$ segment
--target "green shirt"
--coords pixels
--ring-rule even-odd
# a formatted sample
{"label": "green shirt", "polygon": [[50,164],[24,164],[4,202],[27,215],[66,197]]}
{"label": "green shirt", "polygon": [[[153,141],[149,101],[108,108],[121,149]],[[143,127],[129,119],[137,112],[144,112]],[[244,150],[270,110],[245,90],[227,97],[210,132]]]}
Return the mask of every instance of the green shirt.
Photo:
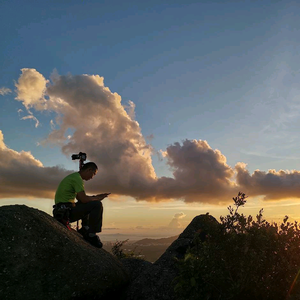
{"label": "green shirt", "polygon": [[75,203],[76,194],[79,192],[84,191],[84,184],[82,179],[79,173],[75,172],[67,176],[62,180],[57,189],[55,196],[55,204],[62,202],[68,202]]}

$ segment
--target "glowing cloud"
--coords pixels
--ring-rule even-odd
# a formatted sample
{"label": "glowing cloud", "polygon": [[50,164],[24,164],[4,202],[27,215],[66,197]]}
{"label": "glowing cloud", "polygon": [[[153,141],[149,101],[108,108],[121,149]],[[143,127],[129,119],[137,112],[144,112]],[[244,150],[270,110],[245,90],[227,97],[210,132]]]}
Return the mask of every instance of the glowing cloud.
{"label": "glowing cloud", "polygon": [[[97,75],[61,76],[54,74],[52,78],[52,83],[47,88],[46,92],[49,98],[47,106],[58,114],[59,118],[56,122],[58,129],[52,131],[45,142],[57,143],[62,145],[63,152],[67,155],[81,151],[88,153],[89,160],[96,162],[99,167],[98,178],[93,185],[95,188],[126,195],[137,196],[148,190],[155,180],[156,176],[152,163],[151,155],[152,149],[145,141],[138,123],[130,117],[121,103],[121,97],[116,93],[112,93],[104,84],[103,78]],[[68,140],[65,132],[70,128],[75,131]],[[134,104],[130,103],[131,113],[133,115]]]}
{"label": "glowing cloud", "polygon": [[45,198],[53,198],[55,189],[61,178],[71,172],[55,167],[50,168],[48,167],[44,167],[40,161],[34,158],[30,152],[23,151],[19,152],[10,149],[5,145],[2,131],[0,129],[0,183],[1,181],[0,190],[0,198],[32,197]]}
{"label": "glowing cloud", "polygon": [[240,163],[236,165],[237,175],[237,182],[242,190],[248,194],[252,196],[264,195],[266,200],[271,200],[291,198],[300,198],[300,171],[295,170],[291,171],[282,171],[270,170],[267,172],[256,170],[251,176],[244,163]]}
{"label": "glowing cloud", "polygon": [[[61,76],[55,71],[49,81],[35,69],[23,69],[17,84],[17,100],[22,102],[30,114],[22,119],[32,119],[39,122],[28,109],[53,111],[56,115],[56,119],[50,121],[51,132],[42,144],[53,143],[61,146],[63,153],[69,156],[80,151],[88,153],[88,160],[93,161],[98,165],[99,171],[96,178],[87,184],[89,192],[110,192],[116,195],[127,195],[139,200],[156,201],[180,199],[186,202],[194,202],[218,204],[228,202],[241,190],[250,196],[265,195],[267,199],[280,199],[290,197],[300,197],[300,171],[271,171],[267,172],[257,171],[251,176],[243,163],[239,163],[233,168],[227,165],[226,158],[219,150],[213,150],[205,140],[185,140],[181,143],[177,142],[159,152],[173,173],[172,177],[157,177],[152,162],[152,156],[155,152],[142,134],[139,124],[135,119],[135,104],[131,101],[123,106],[121,96],[104,86],[104,78],[98,75],[74,75]],[[58,168],[46,168],[28,152],[17,152],[6,147],[1,132],[0,139],[0,178],[5,184],[1,196],[12,197],[28,195],[36,197],[52,197],[59,182],[69,172]],[[170,225],[176,226],[183,215],[175,215]],[[72,134],[68,134],[71,128]]]}
{"label": "glowing cloud", "polygon": [[187,216],[182,212],[180,213],[175,214],[171,222],[169,223],[168,227],[171,228],[182,228],[182,225],[179,220],[180,220]]}
{"label": "glowing cloud", "polygon": [[47,81],[42,74],[41,74],[34,69],[23,68],[21,69],[22,73],[18,81],[15,85],[17,89],[17,96],[15,99],[22,102],[24,106],[28,109],[33,106],[36,110],[45,110],[44,104],[45,105],[44,93],[46,86]]}
{"label": "glowing cloud", "polygon": [[[53,143],[61,145],[63,152],[67,155],[81,151],[88,153],[89,160],[96,162],[100,168],[97,177],[90,185],[91,191],[108,191],[115,194],[132,196],[138,200],[156,201],[180,198],[188,202],[207,202],[218,203],[222,201],[228,201],[236,191],[236,187],[232,180],[234,172],[226,163],[226,159],[220,151],[211,149],[206,141],[186,140],[182,144],[176,143],[170,146],[162,153],[173,172],[174,178],[157,178],[152,163],[152,148],[143,136],[138,122],[134,120],[134,104],[131,100],[128,105],[122,105],[120,95],[112,92],[104,84],[104,78],[97,75],[74,75],[60,76],[56,71],[51,77],[51,81],[46,80],[41,74],[34,69],[23,69],[17,85],[18,93],[17,100],[21,100],[26,108],[31,107],[38,110],[51,110],[58,114],[56,120],[51,122],[52,131],[44,143]],[[66,134],[68,129],[74,130],[72,136]]]}
{"label": "glowing cloud", "polygon": [[163,152],[163,156],[167,159],[167,162],[173,171],[174,178],[169,178],[163,177],[158,180],[160,195],[169,198],[173,197],[176,198],[182,197],[186,202],[201,202],[216,203],[229,200],[237,191],[237,185],[233,182],[234,170],[226,164],[226,157],[218,150],[213,150],[206,141],[198,140],[185,140],[182,145],[178,143],[171,145]]}

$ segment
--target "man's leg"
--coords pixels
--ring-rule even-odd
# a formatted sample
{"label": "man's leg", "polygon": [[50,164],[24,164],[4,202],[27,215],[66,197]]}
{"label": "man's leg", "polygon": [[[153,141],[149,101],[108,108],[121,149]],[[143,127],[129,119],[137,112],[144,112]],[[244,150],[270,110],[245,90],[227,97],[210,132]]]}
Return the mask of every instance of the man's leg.
{"label": "man's leg", "polygon": [[90,201],[92,202],[85,203],[77,202],[75,207],[73,207],[70,213],[70,222],[73,222],[82,219],[82,226],[89,226],[89,231],[94,233],[103,231],[102,230],[103,206],[101,202],[102,201]]}

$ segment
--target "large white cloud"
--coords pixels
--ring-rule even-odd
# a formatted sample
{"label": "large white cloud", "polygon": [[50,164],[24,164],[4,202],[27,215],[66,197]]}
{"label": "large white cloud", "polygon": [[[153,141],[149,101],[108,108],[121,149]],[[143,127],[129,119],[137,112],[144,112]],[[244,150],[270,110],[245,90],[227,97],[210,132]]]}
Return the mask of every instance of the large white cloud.
{"label": "large white cloud", "polygon": [[[47,140],[51,142],[59,142],[63,144],[62,149],[65,154],[75,153],[80,151],[88,153],[89,160],[96,162],[99,167],[98,178],[94,184],[95,188],[133,196],[138,196],[148,192],[149,187],[154,183],[156,176],[152,163],[151,154],[151,146],[146,143],[138,123],[130,117],[121,103],[121,98],[117,93],[113,93],[103,84],[103,77],[96,75],[90,76],[86,75],[76,76],[70,75],[66,76],[54,76],[52,84],[46,89],[50,100],[49,107],[57,112],[58,116],[57,123],[59,129],[52,131]],[[66,131],[69,127],[75,131],[70,138],[66,139]]]}
{"label": "large white cloud", "polygon": [[[40,110],[50,110],[57,113],[56,122],[52,122],[51,127],[57,129],[52,131],[44,142],[50,142],[60,144],[63,152],[67,155],[81,151],[88,153],[88,159],[94,161],[99,165],[98,180],[91,188],[97,190],[105,189],[117,193],[139,197],[150,193],[150,188],[157,178],[152,163],[151,155],[152,149],[150,145],[146,143],[138,123],[134,119],[134,103],[129,101],[129,106],[125,107],[121,104],[121,97],[116,93],[112,93],[109,88],[104,86],[103,78],[97,75],[61,76],[54,74],[49,82],[38,72],[34,69],[22,69],[22,73],[16,85],[18,94],[17,99],[23,102],[24,106]],[[70,128],[74,130],[73,136],[66,137],[66,131]]]}
{"label": "large white cloud", "polygon": [[[135,119],[134,103],[123,104],[120,95],[112,92],[104,84],[104,78],[98,75],[71,75],[61,76],[56,73],[48,80],[35,69],[22,69],[22,73],[16,85],[17,89],[17,100],[21,101],[27,109],[46,110],[56,113],[56,119],[51,121],[51,132],[43,143],[55,143],[61,146],[63,152],[67,155],[81,151],[88,153],[88,159],[98,164],[99,168],[98,175],[88,185],[89,191],[94,192],[106,191],[116,194],[132,196],[138,200],[156,201],[172,199],[181,199],[187,202],[218,203],[231,201],[232,197],[240,190],[248,192],[249,196],[258,195],[279,199],[285,197],[283,190],[289,195],[300,196],[298,192],[299,172],[279,172],[271,171],[267,173],[257,171],[254,175],[250,175],[242,163],[233,168],[227,165],[226,158],[219,150],[213,150],[205,140],[187,140],[170,145],[163,153],[165,161],[173,173],[173,177],[157,177],[152,162],[153,150],[142,134],[139,124]],[[57,168],[50,169],[36,164],[34,159],[31,155],[31,165],[26,170],[21,161],[17,159],[13,162],[23,167],[23,172],[35,172],[41,177],[33,176],[39,186],[43,186],[52,196],[58,183],[67,172]],[[17,155],[12,149],[8,151],[2,139],[0,143],[8,156]],[[12,198],[20,188],[15,180],[15,188],[11,190]],[[283,189],[275,193],[276,181]],[[51,179],[46,185],[44,179],[47,175],[47,171]],[[35,188],[32,180],[32,187],[28,182],[26,191]],[[73,133],[69,136],[69,128]],[[13,180],[9,185],[14,186]],[[12,170],[17,173],[17,169]]]}
{"label": "large white cloud", "polygon": [[44,76],[34,69],[24,68],[20,70],[22,73],[18,80],[18,81],[15,85],[17,89],[17,95],[16,100],[21,101],[27,109],[33,107],[37,110],[45,110],[45,102],[44,95],[46,87],[47,81]]}

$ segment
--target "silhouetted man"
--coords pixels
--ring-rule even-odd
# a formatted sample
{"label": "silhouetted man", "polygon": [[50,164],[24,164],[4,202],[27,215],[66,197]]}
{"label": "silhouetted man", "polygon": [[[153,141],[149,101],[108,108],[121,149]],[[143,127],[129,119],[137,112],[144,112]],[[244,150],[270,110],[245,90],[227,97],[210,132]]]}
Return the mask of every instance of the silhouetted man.
{"label": "silhouetted man", "polygon": [[[83,180],[87,181],[93,178],[97,174],[98,168],[96,164],[92,162],[85,163],[79,172],[72,173],[64,178],[58,186],[55,196],[55,204],[53,213],[55,217],[55,209],[59,209],[61,207],[67,207],[69,211],[69,221],[72,222],[82,219],[82,227],[79,231],[87,241],[98,248],[102,248],[102,243],[96,233],[101,232],[102,228],[103,208],[101,201],[111,193],[106,193],[93,196],[88,196],[85,192]],[[75,203],[75,197],[79,201]]]}

